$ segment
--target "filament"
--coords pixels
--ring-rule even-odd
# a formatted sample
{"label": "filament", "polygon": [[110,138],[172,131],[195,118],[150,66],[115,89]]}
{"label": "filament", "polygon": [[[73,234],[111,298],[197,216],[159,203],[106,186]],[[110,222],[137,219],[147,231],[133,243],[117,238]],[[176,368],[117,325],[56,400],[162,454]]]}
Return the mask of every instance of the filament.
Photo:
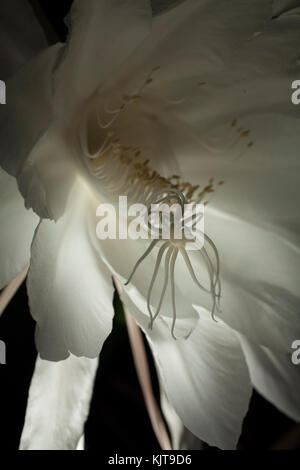
{"label": "filament", "polygon": [[165,243],[160,249],[157,258],[153,274],[148,291],[147,300],[147,306],[150,317],[150,322],[149,326],[152,327],[153,323],[153,317],[150,305],[150,300],[152,291],[158,272],[163,254],[166,248],[168,247],[168,243]]}
{"label": "filament", "polygon": [[177,315],[176,313],[176,309],[175,288],[175,264],[178,253],[178,249],[176,247],[172,255],[170,266],[170,273],[171,291],[172,303],[173,317],[171,329],[171,334],[174,339],[177,339],[174,333]]}
{"label": "filament", "polygon": [[131,282],[131,281],[137,269],[142,262],[150,253],[154,247],[158,242],[158,240],[153,240],[150,245],[145,252],[138,260],[135,265],[130,275],[128,281],[124,284],[127,285]]}

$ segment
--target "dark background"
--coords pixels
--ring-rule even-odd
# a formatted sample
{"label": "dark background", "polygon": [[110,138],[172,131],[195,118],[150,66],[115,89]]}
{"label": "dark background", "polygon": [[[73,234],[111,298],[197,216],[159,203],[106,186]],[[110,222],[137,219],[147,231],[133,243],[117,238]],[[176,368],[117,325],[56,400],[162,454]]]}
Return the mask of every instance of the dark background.
{"label": "dark background", "polygon": [[[114,451],[146,451],[150,453],[159,451],[159,447],[151,427],[136,374],[128,339],[126,327],[121,307],[116,295],[115,297],[116,315],[112,335],[106,340],[101,356],[100,364],[101,372],[97,374],[90,414],[85,428],[86,449],[104,451],[108,454]],[[25,282],[19,290],[0,319],[0,338],[7,344],[7,365],[0,365],[0,450],[16,450],[18,447],[25,414],[27,395],[37,353],[34,344],[34,332],[35,324],[29,313]],[[239,444],[239,449],[299,448],[300,438],[299,428],[256,393],[254,392]],[[68,0],[61,0],[57,2],[45,0],[29,0],[33,7],[46,33],[49,43],[65,40],[68,30],[64,20],[72,2]],[[158,390],[157,381],[151,356],[148,349],[154,388],[158,398]],[[160,11],[163,2],[157,0],[155,4],[156,12]]]}

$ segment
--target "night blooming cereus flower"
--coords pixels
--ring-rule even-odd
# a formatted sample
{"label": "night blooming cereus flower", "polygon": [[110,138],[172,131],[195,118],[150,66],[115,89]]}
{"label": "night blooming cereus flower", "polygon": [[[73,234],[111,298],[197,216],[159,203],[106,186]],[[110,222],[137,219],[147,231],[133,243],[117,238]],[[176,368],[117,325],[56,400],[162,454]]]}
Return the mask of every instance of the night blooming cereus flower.
{"label": "night blooming cereus flower", "polygon": [[[2,238],[1,287],[7,284],[30,261],[27,285],[31,312],[37,323],[36,342],[41,358],[55,363],[39,360],[33,380],[22,443],[22,448],[44,448],[52,432],[51,446],[73,448],[81,435],[95,364],[90,358],[96,358],[112,327],[113,275],[123,286],[122,300],[146,334],[156,361],[165,393],[185,426],[201,440],[224,449],[236,447],[253,387],[290,418],[300,420],[300,373],[290,359],[292,341],[300,336],[299,295],[299,209],[299,109],[290,100],[292,81],[300,75],[300,1],[258,0],[187,0],[153,19],[150,0],[75,0],[71,12],[71,28],[67,44],[55,44],[25,65],[7,84],[7,105],[1,108],[1,167],[2,218],[7,224]],[[126,196],[131,203],[205,203],[204,245],[198,250],[188,251],[184,240],[102,239],[96,237],[97,207],[105,202],[115,204],[120,196]],[[47,418],[51,432],[46,439],[38,424],[41,412],[39,402],[55,391],[55,383],[60,389],[60,403],[67,406],[59,418],[63,423],[52,423],[53,417]],[[52,380],[51,391],[47,390],[47,380]],[[16,185],[25,201],[25,210]]]}

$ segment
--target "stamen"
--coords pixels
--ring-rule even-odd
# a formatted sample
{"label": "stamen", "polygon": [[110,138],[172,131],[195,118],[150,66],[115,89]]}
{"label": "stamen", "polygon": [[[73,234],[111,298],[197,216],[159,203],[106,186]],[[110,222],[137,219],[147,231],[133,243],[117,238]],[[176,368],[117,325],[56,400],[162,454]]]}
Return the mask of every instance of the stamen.
{"label": "stamen", "polygon": [[153,323],[159,314],[164,298],[168,283],[169,277],[169,265],[171,254],[172,254],[174,250],[173,246],[170,246],[165,258],[165,275],[164,282],[157,309],[152,321],[150,328],[152,329]]}
{"label": "stamen", "polygon": [[207,293],[211,293],[211,290],[206,289],[205,287],[201,285],[196,276],[186,250],[182,247],[180,247],[180,251],[183,257],[190,274],[193,280],[198,287],[202,290]]}
{"label": "stamen", "polygon": [[179,198],[182,209],[184,209],[184,205],[186,202],[185,198],[181,191],[176,188],[172,187],[167,187],[163,188],[159,189],[161,190],[156,191],[152,194],[150,199],[148,201],[147,200],[145,204],[148,208],[152,203],[154,203],[158,195],[165,193],[167,193],[169,197],[172,193]]}
{"label": "stamen", "polygon": [[150,245],[145,252],[138,260],[135,265],[130,275],[128,281],[124,284],[127,285],[131,282],[131,281],[138,267],[142,262],[150,253],[159,240],[153,240]]}
{"label": "stamen", "polygon": [[218,295],[216,293],[215,289],[216,283],[214,279],[214,269],[206,250],[203,246],[200,252],[202,258],[208,270],[208,272],[210,276],[211,292],[212,302],[211,314],[212,318],[216,323],[217,321],[215,318],[215,312],[217,305],[217,299]]}
{"label": "stamen", "polygon": [[153,317],[150,305],[150,300],[152,291],[158,272],[163,254],[165,250],[168,246],[168,243],[165,243],[160,249],[157,258],[153,274],[148,291],[147,300],[147,306],[150,317],[150,320],[149,327],[152,327],[153,321]]}
{"label": "stamen", "polygon": [[175,268],[175,264],[178,253],[178,248],[175,248],[173,253],[172,256],[170,266],[170,273],[171,289],[172,303],[173,315],[173,319],[171,329],[171,333],[172,337],[176,340],[177,339],[174,333],[174,332],[176,321],[177,316],[176,311],[175,290],[175,274],[174,276]]}
{"label": "stamen", "polygon": [[204,238],[209,244],[213,250],[216,260],[216,279],[219,280],[220,266],[220,261],[218,251],[216,246],[209,236],[203,232]]}

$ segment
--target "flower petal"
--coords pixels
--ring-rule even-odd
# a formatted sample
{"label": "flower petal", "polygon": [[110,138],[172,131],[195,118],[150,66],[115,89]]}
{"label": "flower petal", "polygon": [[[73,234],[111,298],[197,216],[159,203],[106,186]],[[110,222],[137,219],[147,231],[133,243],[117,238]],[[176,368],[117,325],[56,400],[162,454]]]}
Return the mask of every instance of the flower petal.
{"label": "flower petal", "polygon": [[298,284],[299,274],[299,249],[286,241],[284,238],[273,232],[212,208],[206,214],[206,229],[218,247],[221,263],[221,276],[222,292],[220,317],[233,328],[247,336],[251,340],[260,344],[285,353],[289,350],[295,334],[300,333],[300,326],[298,313],[300,304]]}
{"label": "flower petal", "polygon": [[253,385],[258,391],[262,395],[282,412],[294,420],[300,422],[300,382],[299,365],[293,364],[291,359],[291,355],[293,351],[290,343],[290,354],[286,354],[275,352],[265,347],[258,345],[242,335],[238,335],[244,352],[250,375]]}
{"label": "flower petal", "polygon": [[[20,190],[25,200],[26,208],[32,208],[40,217],[56,219],[63,213],[70,188],[75,176],[75,160],[72,156],[71,140],[64,126],[57,122],[50,127],[52,116],[52,88],[51,73],[61,49],[59,44],[48,49],[28,64],[7,84],[8,104],[1,107],[1,126],[0,137],[1,141],[0,162],[2,167],[8,172],[17,178]],[[26,121],[24,117],[30,108],[30,113]]]}
{"label": "flower petal", "polygon": [[30,247],[35,229],[38,223],[38,217],[30,210],[26,210],[24,206],[24,202],[18,190],[15,179],[0,169],[0,198],[1,202],[0,209],[1,226],[0,241],[0,251],[1,255],[0,266],[0,289],[5,286],[20,273],[29,262],[30,256]]}
{"label": "flower petal", "polygon": [[172,446],[173,450],[203,450],[204,445],[202,441],[195,437],[182,423],[174,409],[167,398],[167,397],[162,388],[161,399],[161,406],[165,420],[166,419],[172,440]]}
{"label": "flower petal", "polygon": [[24,198],[26,207],[31,208],[42,218],[48,218],[56,221],[64,212],[67,202],[69,194],[79,171],[76,162],[74,155],[74,150],[72,137],[68,135],[67,131],[61,127],[58,122],[46,131],[33,148],[17,177],[19,188]]}
{"label": "flower petal", "polygon": [[57,223],[45,220],[40,223],[32,247],[32,255],[30,268],[28,276],[28,290],[31,313],[37,322],[36,339],[37,346],[42,358],[55,361],[65,359],[71,353],[77,356],[96,357],[99,353],[106,338],[110,332],[112,327],[113,310],[112,301],[114,291],[110,274],[97,253],[94,249],[89,236],[87,218],[93,205],[91,200],[79,182],[73,189],[69,200],[69,204],[65,214]]}
{"label": "flower petal", "polygon": [[[144,38],[149,31],[152,18],[150,0],[87,0],[83,2],[76,0],[73,4],[71,13],[72,17],[72,26],[69,41],[56,76],[56,94],[57,102],[64,111],[67,105],[71,107],[88,98],[104,80],[110,78],[113,74],[123,63]],[[66,95],[66,84],[68,84],[68,92]]]}
{"label": "flower petal", "polygon": [[95,375],[98,363],[98,359],[79,358],[72,356],[61,362],[55,363],[37,358],[36,365],[30,388],[24,427],[21,438],[20,450],[75,450],[78,442],[83,433],[83,427],[89,411],[89,407]]}
{"label": "flower petal", "polygon": [[7,104],[0,107],[0,137],[1,141],[0,162],[2,167],[12,175],[17,176],[22,169],[24,163],[31,150],[41,135],[47,128],[51,119],[52,109],[52,94],[51,73],[62,46],[58,44],[47,49],[20,69],[18,73],[10,80],[6,83],[7,95]]}
{"label": "flower petal", "polygon": [[[242,354],[238,339],[233,331],[221,322],[215,323],[204,309],[199,308],[200,319],[196,328],[187,340],[171,340],[168,328],[164,323],[158,319],[151,332],[146,332],[160,371],[167,396],[184,425],[198,438],[211,445],[226,449],[235,448],[240,434],[243,419],[247,411],[251,392],[251,387],[247,367]],[[139,321],[142,328],[146,326],[145,321],[127,295],[123,293],[123,299],[129,310]]]}
{"label": "flower petal", "polygon": [[134,81],[136,76],[150,64],[155,67],[162,66],[153,86],[159,88],[163,83],[167,85],[175,81],[181,81],[192,76],[198,82],[204,74],[214,72],[220,73],[226,62],[233,57],[237,49],[251,37],[253,33],[262,30],[267,19],[271,18],[272,12],[272,0],[255,0],[250,4],[248,0],[229,0],[225,3],[217,0],[201,2],[194,0],[187,0],[168,12],[158,16],[154,21],[151,34],[147,40],[132,59],[131,66],[135,68],[135,75],[132,68],[128,73],[132,75]]}
{"label": "flower petal", "polygon": [[3,46],[0,53],[1,67],[1,79],[5,79],[14,73],[26,61],[38,53],[42,49],[47,47],[46,39],[41,27],[38,22],[30,5],[29,2],[21,2],[18,0],[10,0],[8,1],[2,1],[0,7],[0,42]]}
{"label": "flower petal", "polygon": [[221,74],[212,74],[207,78],[207,82],[193,101],[187,99],[179,111],[182,120],[192,128],[192,132],[184,137],[184,124],[179,138],[178,126],[174,127],[172,133],[175,137],[173,143],[182,173],[193,183],[207,184],[209,178],[214,177],[216,181],[221,180],[226,182],[215,194],[213,203],[220,210],[240,216],[256,224],[284,229],[287,223],[296,225],[298,211],[297,204],[299,188],[298,181],[295,176],[299,170],[298,148],[299,144],[299,110],[291,101],[291,83],[299,73],[298,46],[300,39],[300,16],[291,12],[267,23],[263,31],[244,44],[234,56],[234,61],[228,61]]}
{"label": "flower petal", "polygon": [[[235,163],[234,158],[242,152],[252,154],[247,145],[258,140],[256,118],[258,113],[275,112],[295,114],[298,110],[290,103],[291,83],[297,71],[297,45],[299,41],[299,15],[295,14],[272,20],[272,2],[268,0],[252,2],[234,0],[223,5],[219,2],[203,2],[187,1],[154,22],[153,32],[133,56],[116,87],[127,94],[139,88],[153,67],[160,65],[160,70],[156,71],[149,89],[143,91],[142,98],[122,115],[130,127],[134,122],[133,130],[121,140],[131,139],[130,145],[139,144],[146,134],[142,127],[147,127],[147,133],[154,136],[152,146],[156,159],[149,155],[156,165],[155,169],[161,170],[161,164],[170,156],[178,155],[179,167],[184,172],[189,165],[194,165],[190,175],[195,181],[195,161],[198,168],[196,175],[201,175],[201,183],[207,184],[207,173],[212,170],[219,173],[223,170],[226,178]],[[197,139],[196,154],[191,155],[191,164],[187,153],[177,148],[177,134],[182,135],[182,131],[173,125],[175,112],[182,119],[182,127],[188,123]],[[226,154],[224,149],[230,140],[238,139],[237,129],[242,126],[244,132],[251,129],[250,137],[242,137],[233,155],[231,146]],[[164,144],[158,152],[154,144],[161,139],[160,134],[164,134]],[[218,158],[209,151],[210,144],[219,151]],[[231,124],[236,117],[242,120],[233,130]],[[133,110],[139,108],[137,119]],[[169,158],[169,172],[173,171],[171,163]],[[199,170],[199,155],[203,164]],[[160,127],[160,133],[155,127]]]}

